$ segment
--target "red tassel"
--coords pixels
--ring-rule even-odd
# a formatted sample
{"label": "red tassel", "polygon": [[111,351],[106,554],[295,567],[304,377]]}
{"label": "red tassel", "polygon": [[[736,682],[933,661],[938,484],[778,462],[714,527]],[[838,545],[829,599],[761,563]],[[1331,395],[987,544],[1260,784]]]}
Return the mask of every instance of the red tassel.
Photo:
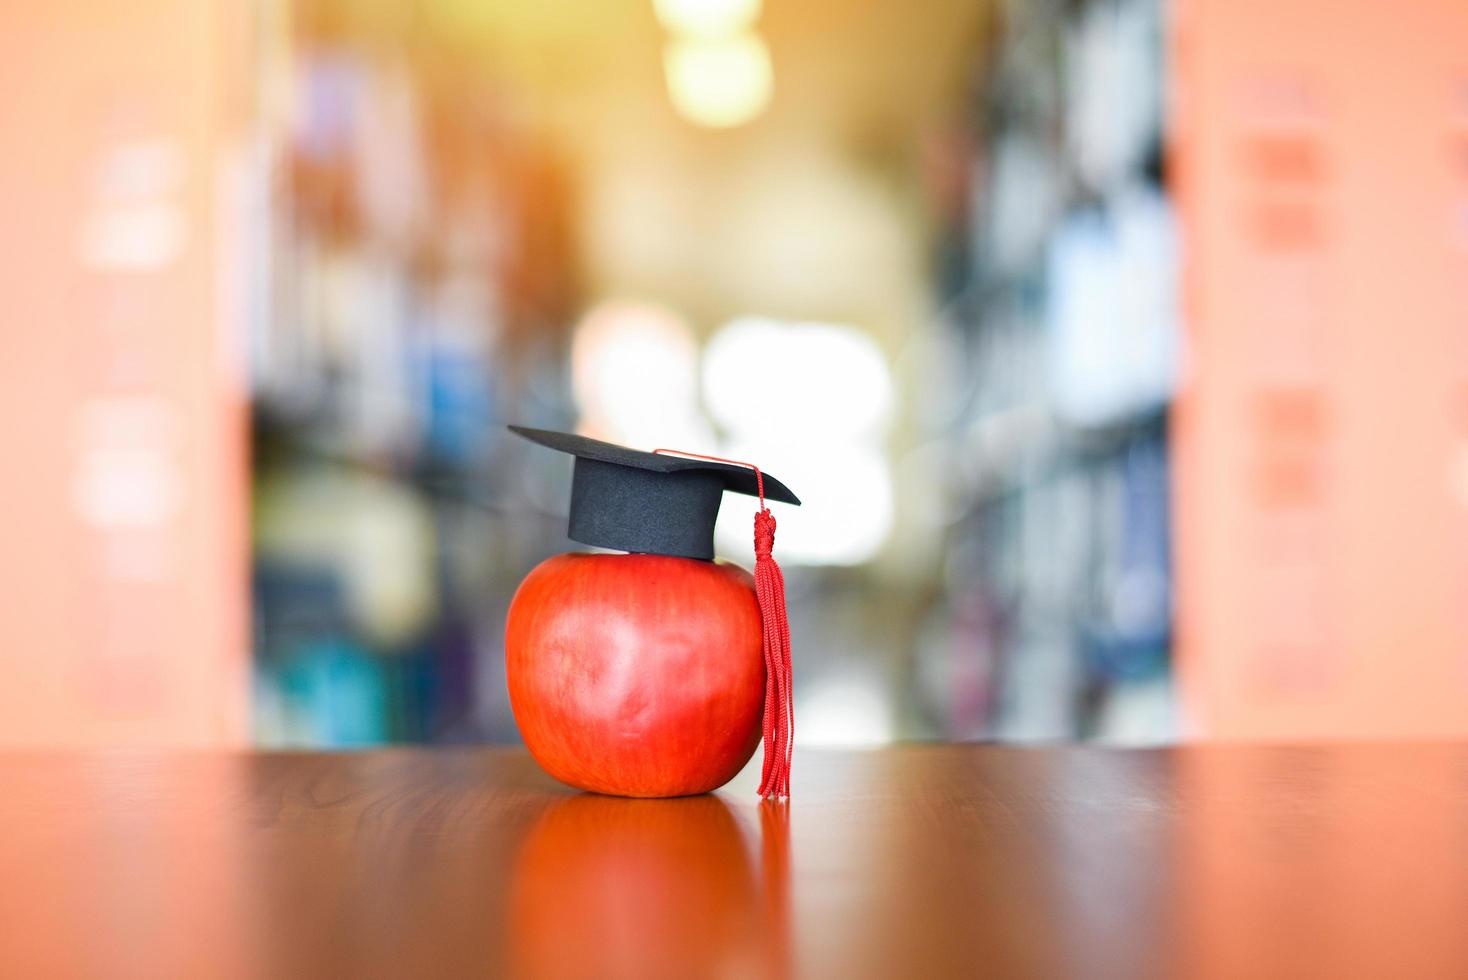
{"label": "red tassel", "polygon": [[755,517],[754,543],[756,558],[754,574],[757,600],[762,622],[762,646],[766,669],[766,693],[763,717],[763,765],[759,795],[764,798],[785,798],[789,796],[794,723],[793,712],[791,644],[786,608],[783,574],[772,556],[776,520],[765,505],[762,473],[758,467],[750,463],[670,449],[654,449],[654,453],[674,455],[747,467],[756,475],[759,510]]}
{"label": "red tassel", "polygon": [[763,505],[755,517],[755,574],[756,592],[762,620],[763,648],[767,675],[763,728],[764,754],[760,795],[766,798],[788,797],[791,758],[793,746],[793,705],[791,693],[791,648],[782,571],[771,555],[777,521]]}

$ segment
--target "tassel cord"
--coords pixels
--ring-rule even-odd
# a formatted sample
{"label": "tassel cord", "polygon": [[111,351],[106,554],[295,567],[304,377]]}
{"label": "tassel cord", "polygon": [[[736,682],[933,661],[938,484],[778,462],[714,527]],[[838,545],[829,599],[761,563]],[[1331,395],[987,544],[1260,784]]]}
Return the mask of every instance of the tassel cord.
{"label": "tassel cord", "polygon": [[771,554],[776,524],[774,517],[766,508],[755,516],[756,592],[762,620],[762,641],[767,677],[764,723],[764,761],[760,794],[764,797],[788,797],[791,756],[793,747],[793,715],[791,683],[791,653],[790,634],[785,604],[783,574]]}

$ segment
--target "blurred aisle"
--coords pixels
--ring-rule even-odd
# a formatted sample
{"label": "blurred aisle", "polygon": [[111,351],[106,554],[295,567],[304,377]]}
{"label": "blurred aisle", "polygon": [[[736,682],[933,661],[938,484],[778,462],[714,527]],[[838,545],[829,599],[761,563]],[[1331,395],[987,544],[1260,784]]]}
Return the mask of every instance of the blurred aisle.
{"label": "blurred aisle", "polygon": [[[502,611],[519,576],[542,556],[566,548],[553,493],[565,463],[529,457],[499,434],[507,421],[580,431],[633,446],[673,446],[759,460],[797,485],[808,506],[782,518],[781,557],[791,565],[802,739],[813,744],[873,744],[906,737],[1167,739],[1173,731],[1167,678],[1170,608],[1164,411],[1175,373],[1171,219],[1159,186],[1162,33],[1153,2],[979,9],[943,1],[904,11],[628,0],[612,18],[430,5],[400,16],[346,4],[297,4],[277,41],[278,166],[269,257],[271,312],[255,333],[258,729],[266,743],[349,744],[387,740],[514,739],[500,671]],[[737,43],[762,52],[764,75],[738,121],[739,71],[726,59],[700,77],[698,48]],[[746,554],[749,512],[726,505],[719,546],[734,559]],[[697,107],[700,80],[725,86],[723,110]]]}
{"label": "blurred aisle", "polygon": [[[1,287],[9,302],[0,423],[8,477],[0,504],[0,744],[355,745],[516,740],[503,679],[502,620],[514,587],[537,561],[564,549],[564,460],[508,439],[507,422],[756,461],[788,480],[807,506],[778,515],[794,633],[799,736],[805,745],[868,745],[911,739],[1156,743],[1191,737],[1465,736],[1464,359],[1468,7],[1426,0],[1400,15],[1369,4],[1248,0],[931,0],[915,5],[679,0],[543,5],[437,0],[147,0],[125,14],[66,0],[0,11],[6,91],[3,108]],[[751,501],[728,501],[716,536],[721,554],[748,564]]]}

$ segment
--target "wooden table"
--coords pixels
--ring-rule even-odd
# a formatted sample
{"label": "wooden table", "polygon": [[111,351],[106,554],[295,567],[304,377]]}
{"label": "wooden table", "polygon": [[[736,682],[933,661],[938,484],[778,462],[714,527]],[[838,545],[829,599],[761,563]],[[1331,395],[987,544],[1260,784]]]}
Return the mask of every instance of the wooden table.
{"label": "wooden table", "polygon": [[702,976],[933,977],[1468,977],[1468,747],[1195,748],[1167,751],[933,746],[857,753],[800,753],[792,805],[757,805],[747,776],[718,795],[671,801],[634,801],[574,794],[543,776],[525,754],[509,750],[403,750],[341,755],[0,755],[0,977],[186,977]]}

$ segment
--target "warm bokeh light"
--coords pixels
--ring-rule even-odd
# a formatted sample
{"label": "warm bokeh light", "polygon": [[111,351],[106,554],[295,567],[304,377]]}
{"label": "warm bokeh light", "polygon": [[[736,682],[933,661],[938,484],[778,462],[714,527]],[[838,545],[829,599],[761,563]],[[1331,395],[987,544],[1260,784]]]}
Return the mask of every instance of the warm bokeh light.
{"label": "warm bokeh light", "polygon": [[774,86],[773,68],[768,47],[760,36],[747,33],[729,37],[709,38],[695,37],[670,40],[665,50],[664,65],[670,100],[680,114],[694,124],[713,128],[730,128],[750,122],[764,111],[772,99]]}
{"label": "warm bokeh light", "polygon": [[669,31],[675,34],[703,37],[713,37],[733,35],[751,26],[758,17],[761,9],[761,0],[653,0],[654,9],[661,24]]}
{"label": "warm bokeh light", "polygon": [[596,438],[646,448],[661,446],[690,449],[711,444],[711,435],[697,407],[698,347],[688,324],[668,309],[646,304],[612,301],[594,308],[580,322],[573,337],[571,354],[573,386],[580,411],[579,431]]}

